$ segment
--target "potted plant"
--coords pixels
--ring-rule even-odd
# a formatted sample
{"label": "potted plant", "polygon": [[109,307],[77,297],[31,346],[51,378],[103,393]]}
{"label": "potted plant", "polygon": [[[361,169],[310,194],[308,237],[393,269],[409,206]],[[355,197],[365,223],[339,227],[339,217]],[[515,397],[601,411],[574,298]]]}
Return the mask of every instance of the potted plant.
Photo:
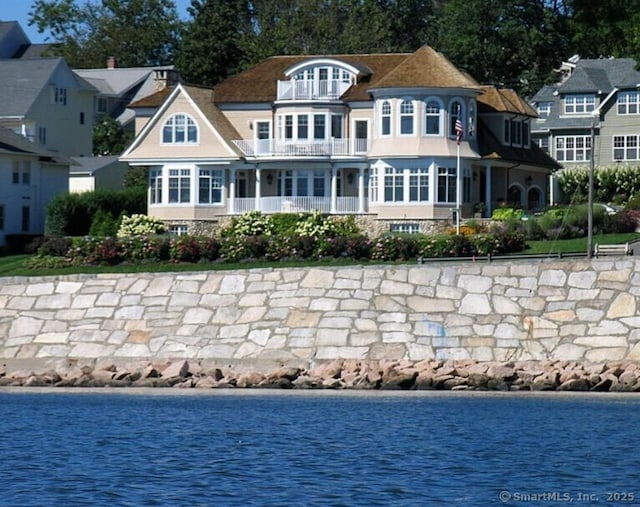
{"label": "potted plant", "polygon": [[483,217],[486,210],[486,206],[484,202],[478,202],[474,204],[474,217],[477,218],[481,218]]}

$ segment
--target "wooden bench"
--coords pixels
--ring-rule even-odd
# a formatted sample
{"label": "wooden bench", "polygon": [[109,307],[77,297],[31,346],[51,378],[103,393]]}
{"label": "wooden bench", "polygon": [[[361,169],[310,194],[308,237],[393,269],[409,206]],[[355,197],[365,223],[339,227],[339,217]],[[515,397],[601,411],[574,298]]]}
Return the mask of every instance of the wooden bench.
{"label": "wooden bench", "polygon": [[610,255],[633,255],[633,251],[630,247],[629,243],[624,243],[622,244],[596,244],[594,253],[595,257]]}

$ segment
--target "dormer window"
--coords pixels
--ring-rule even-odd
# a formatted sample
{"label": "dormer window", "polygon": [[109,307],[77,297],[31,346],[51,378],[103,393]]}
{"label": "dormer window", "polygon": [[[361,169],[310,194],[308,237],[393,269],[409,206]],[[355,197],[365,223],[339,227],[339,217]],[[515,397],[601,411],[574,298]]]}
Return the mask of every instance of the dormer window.
{"label": "dormer window", "polygon": [[541,120],[546,120],[549,116],[551,112],[552,103],[550,102],[540,102],[537,107],[538,117]]}
{"label": "dormer window", "polygon": [[591,112],[595,109],[595,95],[567,95],[564,100],[565,114],[583,114]]}
{"label": "dormer window", "polygon": [[54,89],[53,98],[53,102],[56,104],[63,105],[67,105],[67,89],[65,88],[59,87],[55,87]]}
{"label": "dormer window", "polygon": [[162,142],[165,144],[193,144],[198,142],[198,130],[197,125],[193,118],[185,114],[179,113],[168,118],[163,126],[162,137]]}
{"label": "dormer window", "polygon": [[325,58],[315,58],[297,64],[289,68],[285,73],[287,80],[278,81],[278,100],[338,100],[343,94],[355,81],[361,70],[343,61]]}

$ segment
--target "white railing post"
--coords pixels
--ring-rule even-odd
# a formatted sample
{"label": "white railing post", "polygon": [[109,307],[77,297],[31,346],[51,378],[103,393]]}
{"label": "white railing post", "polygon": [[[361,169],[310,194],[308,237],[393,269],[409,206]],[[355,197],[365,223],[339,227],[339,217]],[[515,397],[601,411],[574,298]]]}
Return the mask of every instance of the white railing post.
{"label": "white railing post", "polygon": [[365,189],[364,187],[365,183],[364,170],[361,166],[358,170],[358,213],[364,213],[365,209],[364,204],[364,199]]}
{"label": "white railing post", "polygon": [[331,196],[330,213],[335,215],[337,206],[337,169],[335,166],[331,166]]}

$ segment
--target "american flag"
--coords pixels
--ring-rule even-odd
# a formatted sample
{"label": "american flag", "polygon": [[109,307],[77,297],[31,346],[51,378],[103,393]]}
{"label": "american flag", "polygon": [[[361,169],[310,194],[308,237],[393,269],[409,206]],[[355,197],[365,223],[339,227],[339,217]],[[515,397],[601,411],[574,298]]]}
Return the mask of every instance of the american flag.
{"label": "american flag", "polygon": [[463,134],[463,125],[460,119],[456,119],[455,126],[456,140],[458,145],[460,144]]}

